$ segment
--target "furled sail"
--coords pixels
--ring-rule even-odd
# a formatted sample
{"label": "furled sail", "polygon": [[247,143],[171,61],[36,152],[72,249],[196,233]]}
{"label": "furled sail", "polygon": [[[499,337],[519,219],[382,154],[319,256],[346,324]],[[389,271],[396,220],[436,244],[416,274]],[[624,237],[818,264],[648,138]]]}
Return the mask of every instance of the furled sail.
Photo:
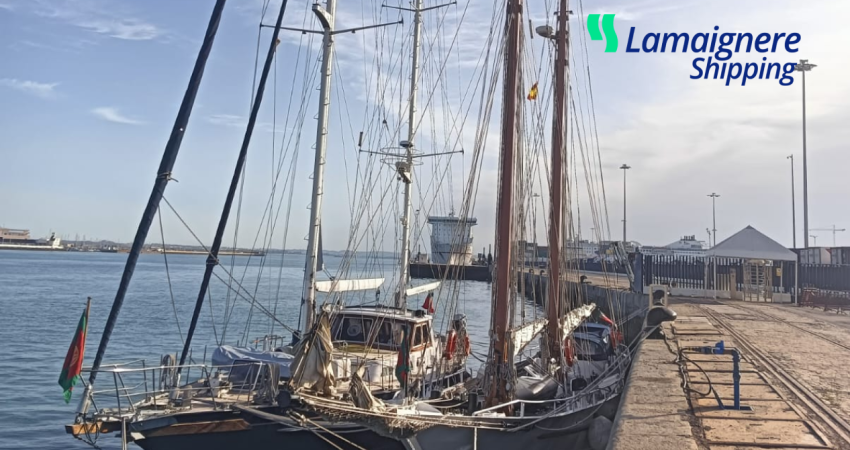
{"label": "furled sail", "polygon": [[334,377],[331,362],[333,347],[331,336],[329,316],[327,312],[323,312],[319,318],[315,327],[304,338],[299,341],[294,350],[294,357],[290,366],[292,376],[290,380],[292,390],[306,389],[329,395],[334,394]]}
{"label": "furled sail", "polygon": [[530,322],[525,324],[515,329],[511,332],[513,339],[514,356],[518,355],[543,329],[547,323],[546,318]]}
{"label": "furled sail", "polygon": [[384,278],[373,278],[369,279],[332,280],[324,281],[315,282],[315,287],[318,292],[328,293],[329,292],[340,292],[375,289],[381,286],[384,282]]}
{"label": "furled sail", "polygon": [[565,315],[561,320],[561,325],[562,335],[566,336],[573,332],[578,326],[592,314],[596,306],[595,304],[586,304],[572,310]]}
{"label": "furled sail", "polygon": [[[524,324],[511,332],[513,338],[514,350],[514,356],[518,355],[544,328],[548,322],[545,318]],[[561,325],[562,335],[566,336],[573,332],[579,325],[591,315],[596,305],[592,304],[588,304],[574,309],[567,313],[561,320]]]}
{"label": "furled sail", "polygon": [[407,289],[405,292],[407,296],[411,296],[434,290],[440,286],[441,281],[437,281],[418,286],[415,286]]}

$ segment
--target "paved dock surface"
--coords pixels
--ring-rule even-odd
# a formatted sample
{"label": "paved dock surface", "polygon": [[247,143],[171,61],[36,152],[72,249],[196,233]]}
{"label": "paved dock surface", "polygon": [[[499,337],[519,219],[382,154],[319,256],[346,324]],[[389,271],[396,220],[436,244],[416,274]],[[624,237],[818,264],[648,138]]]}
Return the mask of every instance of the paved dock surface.
{"label": "paved dock surface", "polygon": [[[634,363],[609,445],[610,450],[714,449],[719,450],[783,448],[850,450],[850,377],[847,370],[850,365],[850,316],[814,309],[786,305],[703,299],[673,299],[670,306],[679,314],[677,321],[664,327],[668,340],[645,340]],[[691,347],[712,346],[720,340],[741,352],[741,404],[752,407],[752,411],[719,409],[715,393],[728,408],[733,402],[732,355],[704,355],[687,349]]]}

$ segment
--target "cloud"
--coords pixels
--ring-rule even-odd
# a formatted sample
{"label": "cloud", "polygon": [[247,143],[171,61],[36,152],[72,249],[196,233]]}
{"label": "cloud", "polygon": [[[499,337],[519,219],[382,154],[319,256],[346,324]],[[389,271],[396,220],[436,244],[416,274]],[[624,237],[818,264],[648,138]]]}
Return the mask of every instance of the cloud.
{"label": "cloud", "polygon": [[0,4],[0,9],[11,11],[14,10],[13,6],[9,4],[1,3]]}
{"label": "cloud", "polygon": [[132,17],[130,13],[117,10],[113,4],[103,4],[97,1],[91,1],[85,2],[61,0],[48,2],[36,0],[31,3],[31,12],[37,15],[63,22],[76,27],[98,34],[124,40],[151,40],[162,36],[166,33],[155,25],[138,18]]}
{"label": "cloud", "polygon": [[99,107],[91,110],[91,113],[100,118],[107,121],[117,123],[135,125],[143,124],[144,122],[134,119],[129,118],[121,114],[116,108],[110,107]]}
{"label": "cloud", "polygon": [[247,120],[243,117],[237,115],[227,114],[215,114],[207,117],[207,121],[212,124],[225,126],[232,127],[243,127],[247,124]]}
{"label": "cloud", "polygon": [[[207,117],[206,121],[211,124],[221,126],[244,129],[247,125],[248,121],[246,117],[230,114],[214,114]],[[283,126],[279,124],[276,129],[271,122],[256,121],[255,126],[255,130],[267,132],[271,132],[275,131],[279,133],[285,130]],[[287,130],[292,129],[289,126]]]}
{"label": "cloud", "polygon": [[133,19],[103,19],[83,20],[77,21],[74,25],[91,31],[97,33],[120,39],[129,40],[148,40],[158,38],[163,32],[154,25]]}
{"label": "cloud", "polygon": [[60,84],[58,83],[42,83],[34,81],[5,78],[0,80],[0,85],[1,85],[34,95],[46,99],[55,98],[56,96],[55,88]]}

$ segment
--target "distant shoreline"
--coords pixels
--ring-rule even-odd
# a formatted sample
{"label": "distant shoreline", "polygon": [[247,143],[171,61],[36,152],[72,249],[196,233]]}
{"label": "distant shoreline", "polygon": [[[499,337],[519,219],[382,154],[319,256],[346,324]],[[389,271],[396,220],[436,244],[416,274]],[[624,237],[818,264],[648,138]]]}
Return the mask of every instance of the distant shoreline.
{"label": "distant shoreline", "polygon": [[[33,245],[4,245],[0,244],[0,250],[21,251],[84,253],[100,254],[105,253],[120,253],[124,254],[129,253],[129,248],[122,247],[105,250],[96,249],[92,250],[80,250],[73,247],[56,247]],[[288,255],[305,255],[307,250],[279,250],[275,249],[264,252],[261,250],[255,250],[239,249],[235,251],[231,250],[220,250],[218,256],[261,256],[278,255],[282,253]],[[171,255],[207,255],[208,251],[189,249],[167,249],[164,254]],[[386,252],[357,252],[360,258],[370,257],[380,259],[397,259],[399,256]],[[332,257],[345,258],[347,255],[345,251],[324,251],[324,257]],[[143,254],[162,254],[163,252],[159,249],[152,250],[145,247],[142,251]]]}

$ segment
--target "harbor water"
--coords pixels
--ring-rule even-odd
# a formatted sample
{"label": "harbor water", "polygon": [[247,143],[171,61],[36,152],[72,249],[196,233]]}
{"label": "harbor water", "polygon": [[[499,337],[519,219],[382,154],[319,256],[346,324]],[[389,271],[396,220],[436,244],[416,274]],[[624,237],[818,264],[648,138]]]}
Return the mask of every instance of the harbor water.
{"label": "harbor water", "polygon": [[[0,449],[83,449],[91,447],[65,434],[64,425],[71,423],[83,388],[78,384],[69,405],[64,402],[58,379],[65,355],[88,297],[92,297],[85,361],[86,366],[91,365],[128,255],[115,253],[0,251],[0,297],[3,319],[0,336],[3,347],[0,367]],[[290,333],[272,322],[255,307],[252,315],[250,301],[259,302],[289,327],[297,327],[304,259],[303,254],[270,254],[266,258],[237,256],[231,269],[231,257],[222,257],[222,266],[215,271],[225,282],[229,271],[241,286],[242,297],[227,299],[228,287],[215,277],[192,344],[194,361],[199,362],[221,340],[230,345],[274,333],[289,338]],[[105,357],[105,363],[117,363],[143,358],[157,365],[163,354],[181,352],[182,338],[177,323],[185,336],[195,303],[206,259],[199,255],[168,255],[168,272],[161,254],[142,254]],[[458,311],[466,313],[474,354],[481,356],[487,353],[490,307],[490,284],[472,281],[459,283]],[[350,267],[351,275],[380,276],[385,273],[389,281],[396,270],[396,260],[384,259]],[[98,443],[104,449],[120,449],[120,439],[105,434]],[[326,270],[333,275],[341,262],[341,257],[325,257]],[[347,303],[375,302],[375,292],[347,299]],[[438,308],[435,320],[435,329],[441,329],[445,322]],[[387,281],[381,290],[392,290],[394,284]],[[411,299],[410,307],[418,306],[422,299]],[[172,303],[168,280],[169,275],[174,298]],[[111,386],[111,380],[99,380],[102,384]],[[390,298],[388,292],[381,292],[382,298]],[[470,359],[471,365],[478,366],[477,361]]]}

